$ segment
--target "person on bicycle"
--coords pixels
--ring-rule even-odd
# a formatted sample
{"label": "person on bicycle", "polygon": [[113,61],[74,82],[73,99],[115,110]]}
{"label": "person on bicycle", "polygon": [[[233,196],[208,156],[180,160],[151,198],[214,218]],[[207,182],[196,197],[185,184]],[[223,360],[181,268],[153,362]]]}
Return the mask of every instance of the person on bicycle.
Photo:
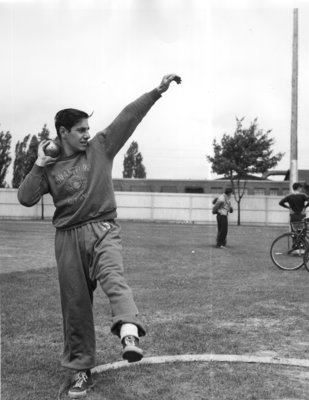
{"label": "person on bicycle", "polygon": [[293,231],[293,223],[298,222],[302,220],[306,217],[306,209],[309,205],[309,198],[303,191],[303,187],[301,183],[294,183],[292,187],[294,192],[280,200],[279,205],[290,210],[290,222],[291,228]]}

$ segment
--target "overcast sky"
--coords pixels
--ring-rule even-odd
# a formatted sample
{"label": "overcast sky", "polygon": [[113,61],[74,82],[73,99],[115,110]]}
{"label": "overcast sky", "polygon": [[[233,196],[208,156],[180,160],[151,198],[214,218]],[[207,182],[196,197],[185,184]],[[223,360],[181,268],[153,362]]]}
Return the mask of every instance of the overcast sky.
{"label": "overcast sky", "polygon": [[114,177],[122,177],[123,157],[132,140],[136,140],[143,155],[148,178],[185,178],[198,179],[211,178],[210,166],[206,160],[206,155],[211,155],[213,138],[220,140],[224,133],[233,134],[236,126],[236,117],[244,117],[245,128],[257,116],[260,128],[266,131],[270,129],[275,140],[274,151],[286,154],[276,169],[289,169],[291,104],[293,8],[299,9],[299,32],[298,169],[309,169],[309,1],[270,0],[266,1],[174,0],[0,0],[1,91],[0,102],[0,131],[10,131],[13,137],[13,146],[27,134],[38,134],[45,123],[55,137],[53,118],[58,109],[72,107],[95,113],[89,121],[92,135],[107,126],[125,105],[143,93],[151,90],[159,84],[163,75],[172,72],[178,73],[183,79],[182,85],[173,85],[154,106],[116,158],[114,166]]}

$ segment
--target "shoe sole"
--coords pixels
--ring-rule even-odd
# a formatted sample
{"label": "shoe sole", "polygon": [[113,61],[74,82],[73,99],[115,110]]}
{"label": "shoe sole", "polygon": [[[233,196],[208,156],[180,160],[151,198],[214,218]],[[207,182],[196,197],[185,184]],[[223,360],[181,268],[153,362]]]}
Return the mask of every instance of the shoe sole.
{"label": "shoe sole", "polygon": [[122,354],[123,359],[127,360],[129,362],[135,362],[140,361],[143,357],[143,352],[142,350],[137,348],[134,346],[127,346],[124,350]]}

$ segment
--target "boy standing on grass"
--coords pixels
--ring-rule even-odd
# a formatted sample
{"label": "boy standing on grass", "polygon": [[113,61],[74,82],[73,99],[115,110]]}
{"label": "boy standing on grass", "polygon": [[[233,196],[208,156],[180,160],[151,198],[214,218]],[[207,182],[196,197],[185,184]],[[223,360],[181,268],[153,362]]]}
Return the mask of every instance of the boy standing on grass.
{"label": "boy standing on grass", "polygon": [[58,139],[61,145],[61,155],[57,158],[46,156],[44,150],[50,142],[42,141],[38,149],[38,157],[32,169],[19,188],[18,195],[20,203],[29,207],[35,205],[46,192],[51,194],[56,208],[53,218],[53,223],[56,229],[55,242],[55,253],[57,264],[60,289],[64,334],[64,350],[61,365],[75,371],[68,394],[72,398],[84,397],[93,383],[90,370],[95,366],[95,333],[93,317],[93,294],[98,281],[109,300],[112,318],[111,332],[120,337],[123,348],[122,357],[130,362],[138,361],[144,356],[139,344],[139,337],[145,335],[145,330],[138,318],[138,311],[131,291],[123,276],[123,264],[120,228],[115,219],[117,215],[112,179],[112,171],[113,159],[154,104],[169,87],[172,81],[181,82],[180,78],[174,74],[164,76],[159,86],[150,92],[143,95],[125,107],[112,123],[105,129],[99,132],[90,140],[88,120],[89,114],[75,109],[65,109],[58,112],[55,117],[55,123]]}
{"label": "boy standing on grass", "polygon": [[228,222],[228,214],[233,212],[233,208],[232,208],[230,199],[233,192],[232,188],[226,188],[223,194],[220,195],[216,200],[215,204],[213,208],[213,213],[217,215],[217,230],[216,247],[221,249],[225,249],[227,244]]}

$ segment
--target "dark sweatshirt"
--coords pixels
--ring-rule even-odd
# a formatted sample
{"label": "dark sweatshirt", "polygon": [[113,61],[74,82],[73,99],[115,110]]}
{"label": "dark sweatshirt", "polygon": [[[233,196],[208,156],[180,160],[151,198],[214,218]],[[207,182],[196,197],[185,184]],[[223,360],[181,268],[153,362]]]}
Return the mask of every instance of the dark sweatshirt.
{"label": "dark sweatshirt", "polygon": [[292,193],[280,200],[279,205],[290,210],[291,213],[300,214],[305,214],[306,212],[306,207],[308,207],[309,203],[309,198],[306,194],[302,193]]}
{"label": "dark sweatshirt", "polygon": [[40,167],[35,164],[22,183],[18,191],[18,199],[21,204],[29,207],[35,205],[46,192],[51,194],[56,208],[53,218],[53,224],[58,229],[69,229],[89,222],[112,219],[117,216],[115,199],[112,180],[112,173],[113,159],[131,135],[152,106],[162,95],[156,89],[143,95],[133,102],[126,106],[109,126],[95,135],[88,143],[86,151],[77,153],[68,157],[61,157],[55,162],[49,163],[44,167]]}

